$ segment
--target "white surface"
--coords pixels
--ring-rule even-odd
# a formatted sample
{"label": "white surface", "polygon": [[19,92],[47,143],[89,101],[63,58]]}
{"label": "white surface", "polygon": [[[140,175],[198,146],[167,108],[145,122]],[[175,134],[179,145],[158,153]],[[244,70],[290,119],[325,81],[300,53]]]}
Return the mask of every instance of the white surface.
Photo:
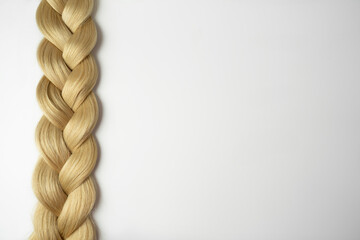
{"label": "white surface", "polygon": [[[360,44],[360,1],[259,0],[251,1],[220,0],[166,1],[126,1],[104,0],[99,2],[94,16],[99,27],[100,37],[95,53],[100,64],[101,76],[96,90],[102,109],[102,117],[96,133],[101,149],[99,164],[96,170],[96,177],[101,190],[94,214],[101,240],[354,240],[360,238]],[[31,189],[31,176],[38,155],[34,142],[34,129],[41,115],[35,99],[35,88],[42,74],[36,62],[36,48],[42,36],[36,26],[34,16],[38,1],[30,0],[1,0],[0,5],[1,51],[0,66],[1,107],[0,136],[0,239],[12,240],[25,239],[32,231],[31,217],[36,201]]]}

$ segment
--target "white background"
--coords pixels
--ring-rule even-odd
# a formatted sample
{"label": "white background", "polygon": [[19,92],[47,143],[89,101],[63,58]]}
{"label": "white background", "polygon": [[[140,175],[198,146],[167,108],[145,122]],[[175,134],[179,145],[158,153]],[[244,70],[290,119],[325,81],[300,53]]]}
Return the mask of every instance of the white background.
{"label": "white background", "polygon": [[[359,0],[257,0],[253,1],[229,0],[142,0],[103,0],[97,2],[94,17],[99,28],[99,40],[95,51],[101,74],[96,90],[102,115],[95,133],[101,148],[100,158],[95,173],[100,189],[94,217],[99,228],[99,238],[103,240],[349,240],[360,239],[360,5]],[[38,155],[34,140],[34,131],[41,114],[35,98],[35,88],[42,74],[36,60],[36,49],[42,37],[35,23],[35,13],[39,0],[0,0],[0,90],[0,194],[0,240],[24,240],[32,231],[31,219],[36,201],[31,189],[31,177]]]}

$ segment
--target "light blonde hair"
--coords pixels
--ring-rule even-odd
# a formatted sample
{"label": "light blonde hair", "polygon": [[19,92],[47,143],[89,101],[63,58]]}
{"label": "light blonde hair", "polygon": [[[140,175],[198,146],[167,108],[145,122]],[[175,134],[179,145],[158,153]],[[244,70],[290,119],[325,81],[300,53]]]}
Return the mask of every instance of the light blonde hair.
{"label": "light blonde hair", "polygon": [[94,5],[93,0],[42,0],[37,10],[36,18],[38,26],[44,37],[38,48],[38,61],[44,73],[37,87],[37,98],[44,115],[39,122],[36,131],[36,142],[40,152],[40,156],[33,175],[33,189],[39,202],[34,215],[34,230],[29,239],[34,240],[56,240],[60,239],[79,240],[92,240],[96,238],[95,227],[90,215],[94,205],[96,197],[95,185],[91,174],[95,166],[97,158],[97,146],[92,133],[98,117],[98,107],[95,95],[92,91],[98,76],[97,66],[91,52],[96,42],[97,37],[95,24],[90,16]]}

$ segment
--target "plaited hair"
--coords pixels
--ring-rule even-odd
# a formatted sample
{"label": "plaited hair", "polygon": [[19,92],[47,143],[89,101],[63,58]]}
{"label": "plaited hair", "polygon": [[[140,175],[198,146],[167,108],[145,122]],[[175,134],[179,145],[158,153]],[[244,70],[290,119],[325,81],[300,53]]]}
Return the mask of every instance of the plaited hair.
{"label": "plaited hair", "polygon": [[32,240],[56,240],[60,239],[83,240],[92,240],[96,238],[95,228],[90,215],[94,205],[96,197],[94,181],[91,175],[97,160],[97,148],[92,132],[98,117],[98,106],[95,96],[92,91],[98,76],[97,66],[91,52],[96,42],[97,35],[95,25],[91,17],[93,6],[93,0],[42,0],[37,10],[36,16],[37,24],[44,37],[38,48],[38,61],[44,74],[37,87],[37,98],[44,115],[39,122],[36,131],[36,141],[40,154],[33,176],[33,189],[39,202],[34,215],[34,230],[30,238]]}

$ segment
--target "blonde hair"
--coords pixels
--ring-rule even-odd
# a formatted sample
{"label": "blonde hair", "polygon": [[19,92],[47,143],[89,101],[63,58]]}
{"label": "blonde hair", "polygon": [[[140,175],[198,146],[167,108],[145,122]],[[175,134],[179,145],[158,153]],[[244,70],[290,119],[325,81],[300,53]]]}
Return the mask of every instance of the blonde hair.
{"label": "blonde hair", "polygon": [[90,16],[94,5],[93,0],[42,0],[37,10],[36,16],[37,24],[44,37],[38,48],[38,61],[44,73],[37,87],[37,98],[44,115],[39,122],[36,131],[36,142],[40,152],[40,156],[33,175],[33,186],[34,192],[39,201],[34,216],[34,230],[30,238],[32,240],[56,240],[60,239],[79,240],[91,240],[96,238],[95,227],[90,215],[96,199],[96,193],[94,181],[91,175],[97,161],[97,146],[92,133],[98,117],[98,107],[95,95],[92,91],[98,76],[97,66],[91,52],[96,42],[97,37],[95,24]]}

